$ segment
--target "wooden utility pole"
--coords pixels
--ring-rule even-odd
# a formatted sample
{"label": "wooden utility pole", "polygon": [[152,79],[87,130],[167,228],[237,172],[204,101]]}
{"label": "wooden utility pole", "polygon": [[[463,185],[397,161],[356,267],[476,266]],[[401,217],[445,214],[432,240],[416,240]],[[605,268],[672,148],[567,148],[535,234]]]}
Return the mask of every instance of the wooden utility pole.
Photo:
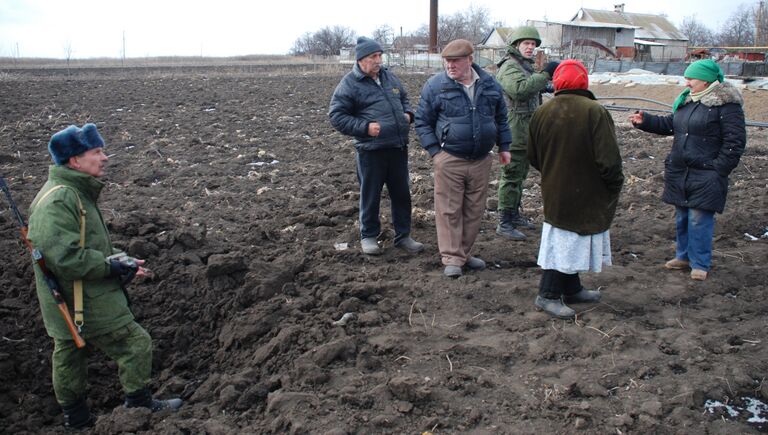
{"label": "wooden utility pole", "polygon": [[430,53],[438,53],[438,43],[437,39],[438,27],[438,0],[430,0],[430,26],[429,31],[430,33],[429,50]]}

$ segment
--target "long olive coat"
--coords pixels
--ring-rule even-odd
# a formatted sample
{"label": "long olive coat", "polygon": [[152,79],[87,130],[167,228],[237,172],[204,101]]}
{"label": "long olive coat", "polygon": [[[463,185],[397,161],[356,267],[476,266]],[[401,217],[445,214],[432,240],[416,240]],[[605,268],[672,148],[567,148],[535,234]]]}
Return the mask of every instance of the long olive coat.
{"label": "long olive coat", "polygon": [[[57,278],[71,314],[74,307],[73,294],[73,282],[78,279],[83,280],[84,294],[84,324],[81,334],[85,339],[111,332],[131,322],[135,318],[128,307],[127,301],[117,278],[110,277],[110,268],[105,258],[116,252],[113,248],[107,229],[96,204],[104,183],[89,175],[63,166],[50,166],[48,179],[32,203],[28,236],[34,247],[41,251],[45,258],[46,265]],[[51,295],[40,270],[35,263],[37,294],[47,332],[51,337],[62,339],[72,338]],[[85,249],[80,247],[80,212],[77,201],[79,195],[86,213]],[[66,185],[75,190],[77,194],[68,188],[58,189],[38,203],[41,197],[55,185]]]}
{"label": "long olive coat", "polygon": [[622,169],[622,161],[611,115],[594,98],[593,94],[586,90],[564,90],[557,93],[555,98],[542,105],[534,114],[530,123],[528,154],[531,165],[541,172],[541,185],[544,208],[544,221],[556,227],[583,235],[597,234],[608,230],[614,217],[624,179]]}

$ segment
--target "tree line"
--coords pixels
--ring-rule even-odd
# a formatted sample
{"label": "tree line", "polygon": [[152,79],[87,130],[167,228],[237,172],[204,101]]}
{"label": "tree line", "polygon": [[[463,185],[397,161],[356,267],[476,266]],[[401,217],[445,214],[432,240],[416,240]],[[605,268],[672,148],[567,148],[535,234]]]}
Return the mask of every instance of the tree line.
{"label": "tree line", "polygon": [[723,22],[718,30],[712,30],[697,20],[695,16],[685,17],[677,29],[689,38],[689,46],[696,47],[731,47],[768,46],[768,18],[764,2],[758,2],[754,5],[748,4],[742,4]]}
{"label": "tree line", "polygon": [[[689,46],[698,47],[727,47],[768,46],[768,16],[763,1],[752,4],[741,4],[723,23],[717,31],[711,29],[696,19],[696,15],[685,17],[678,26],[678,30],[689,38]],[[471,6],[465,10],[449,15],[440,15],[438,19],[438,47],[459,37],[479,44],[495,27],[504,26],[502,22],[492,22],[488,8]],[[315,32],[306,32],[297,39],[290,51],[291,55],[337,56],[341,49],[355,46],[357,36],[355,31],[348,27],[336,25],[322,28]],[[411,48],[417,45],[429,45],[429,26],[423,23],[417,30],[406,34],[398,35],[390,25],[382,25],[376,28],[370,37],[384,45],[392,47],[397,50]]]}
{"label": "tree line", "polygon": [[[462,38],[478,43],[495,27],[502,24],[492,22],[487,8],[471,6],[469,8],[451,15],[440,15],[438,19],[438,46],[458,38]],[[290,55],[310,55],[327,56],[338,55],[341,49],[355,46],[357,36],[351,28],[337,25],[322,28],[315,32],[306,32],[297,39],[290,51]],[[399,49],[412,47],[419,44],[427,45],[429,41],[429,28],[427,24],[423,24],[415,31],[398,36],[390,25],[382,25],[376,28],[371,35],[366,35],[376,40],[381,44]]]}

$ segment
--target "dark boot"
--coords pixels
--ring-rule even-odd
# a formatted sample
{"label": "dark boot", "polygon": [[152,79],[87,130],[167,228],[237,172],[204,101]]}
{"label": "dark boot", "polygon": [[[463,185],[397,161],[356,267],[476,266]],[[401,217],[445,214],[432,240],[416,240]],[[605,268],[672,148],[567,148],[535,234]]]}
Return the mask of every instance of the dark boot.
{"label": "dark boot", "polygon": [[72,405],[62,406],[64,417],[64,426],[68,429],[80,429],[90,427],[94,425],[95,418],[90,412],[90,411],[85,398],[82,398]]}
{"label": "dark boot", "polygon": [[127,408],[144,407],[149,409],[153,412],[156,412],[167,409],[174,411],[178,410],[182,405],[183,401],[178,398],[163,400],[153,399],[149,389],[145,388],[136,392],[126,395],[124,406]]}
{"label": "dark boot", "polygon": [[537,295],[535,302],[535,306],[539,309],[555,317],[562,319],[572,319],[575,315],[575,311],[563,303],[562,299],[547,299]]}
{"label": "dark boot", "polygon": [[566,303],[595,303],[600,301],[601,297],[601,292],[599,291],[587,290],[582,287],[581,290],[573,294],[563,296],[563,301]]}
{"label": "dark boot", "polygon": [[536,225],[524,216],[522,214],[518,209],[513,213],[512,218],[512,223],[516,228],[531,229],[536,229]]}
{"label": "dark boot", "polygon": [[560,273],[560,275],[563,280],[563,301],[566,303],[595,303],[600,301],[601,297],[601,293],[598,291],[586,290],[581,284],[580,278],[578,273],[572,274],[564,274]]}
{"label": "dark boot", "polygon": [[510,240],[514,240],[519,241],[526,240],[527,237],[523,233],[516,229],[514,222],[513,224],[514,217],[517,213],[510,210],[499,210],[499,215],[500,221],[496,229],[496,233]]}

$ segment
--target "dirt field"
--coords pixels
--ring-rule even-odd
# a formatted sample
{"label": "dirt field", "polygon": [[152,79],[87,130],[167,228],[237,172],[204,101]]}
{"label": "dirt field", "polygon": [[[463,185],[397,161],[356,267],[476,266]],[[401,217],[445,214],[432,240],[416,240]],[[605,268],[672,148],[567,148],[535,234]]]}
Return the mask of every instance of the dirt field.
{"label": "dirt field", "polygon": [[[708,400],[745,408],[746,397],[768,402],[768,302],[766,298],[768,239],[748,240],[744,233],[759,237],[768,231],[768,137],[764,129],[750,128],[747,152],[732,176],[726,212],[717,219],[712,278],[694,283],[685,272],[668,272],[660,266],[674,254],[674,209],[660,201],[663,161],[672,140],[633,130],[620,112],[615,112],[627,179],[611,234],[615,266],[598,275],[584,274],[584,284],[604,291],[601,304],[581,307],[576,321],[554,320],[532,308],[541,272],[536,264],[539,234],[533,230],[527,242],[508,242],[495,237],[496,165],[490,188],[489,205],[474,252],[492,267],[451,281],[442,276],[434,228],[431,164],[412,133],[411,164],[415,238],[428,245],[425,254],[411,256],[391,247],[391,229],[383,234],[386,254],[372,259],[359,252],[357,191],[352,141],[332,130],[326,115],[330,96],[341,74],[200,71],[75,73],[49,71],[0,73],[0,171],[24,211],[45,180],[50,159],[45,146],[52,133],[72,123],[96,122],[106,140],[110,160],[101,205],[116,245],[147,261],[155,277],[129,286],[135,315],[154,338],[154,387],[161,397],[182,396],[186,405],[176,414],[124,409],[115,365],[96,353],[91,360],[89,401],[99,420],[91,433],[229,434],[233,433],[392,434],[587,433],[733,434],[766,431],[766,422],[748,423],[749,411],[732,418],[723,407],[704,407]],[[34,292],[31,265],[3,199],[0,215],[0,433],[60,433],[62,420],[50,383],[51,340],[45,335]],[[632,94],[671,102],[680,88],[594,86],[597,95]],[[542,224],[538,173],[532,170],[524,197],[525,212]],[[768,122],[768,93],[745,91],[748,119]],[[426,74],[401,75],[415,107]],[[388,206],[383,206],[385,227],[390,228]],[[345,324],[333,323],[352,312]]]}

